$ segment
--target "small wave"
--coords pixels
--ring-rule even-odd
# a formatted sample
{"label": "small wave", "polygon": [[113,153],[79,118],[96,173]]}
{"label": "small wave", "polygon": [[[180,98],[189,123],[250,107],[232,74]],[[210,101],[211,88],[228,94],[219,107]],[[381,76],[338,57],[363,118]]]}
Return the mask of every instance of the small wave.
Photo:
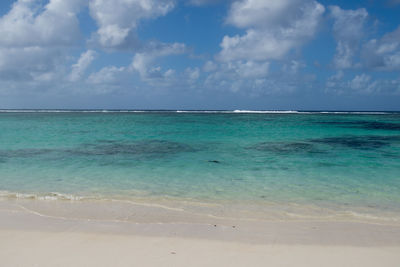
{"label": "small wave", "polygon": [[232,113],[233,111],[214,110],[178,110],[174,112],[178,113]]}
{"label": "small wave", "polygon": [[291,110],[257,110],[234,110],[233,113],[254,113],[271,114],[285,114],[290,113],[288,114],[295,113],[309,113],[307,112],[303,112]]}
{"label": "small wave", "polygon": [[278,111],[268,110],[177,110],[176,113],[226,113],[230,114],[235,113],[252,113],[271,114],[277,114],[296,113],[311,113],[309,112],[304,112],[288,110],[289,111],[282,111],[276,110]]}
{"label": "small wave", "polygon": [[233,113],[252,113],[273,114],[344,114],[365,115],[379,115],[390,114],[394,114],[398,113],[398,112],[368,111],[307,111],[287,110],[234,110]]}
{"label": "small wave", "polygon": [[395,113],[397,112],[371,112],[363,111],[365,112],[359,111],[322,111],[318,112],[314,112],[314,113],[325,114],[346,114],[363,115],[381,115]]}
{"label": "small wave", "polygon": [[78,196],[70,194],[66,194],[55,192],[53,192],[45,194],[38,194],[20,193],[16,192],[0,191],[0,199],[20,199],[41,200],[58,200],[77,201],[87,199],[94,199],[88,197]]}
{"label": "small wave", "polygon": [[[289,110],[177,110],[175,111],[158,111],[161,112],[165,112],[188,113],[226,113],[230,114],[234,113],[255,114],[344,114],[365,115],[377,115],[392,114],[396,114],[399,112],[392,112],[358,111],[311,111]],[[152,111],[145,111],[148,112],[154,112]]]}
{"label": "small wave", "polygon": [[[217,219],[231,219],[251,221],[268,221],[272,220],[285,221],[289,220],[314,221],[342,221],[359,222],[379,224],[389,224],[398,225],[400,222],[400,218],[399,214],[395,212],[379,213],[379,211],[344,210],[328,209],[324,208],[325,212],[321,212],[321,207],[293,203],[287,204],[294,208],[289,210],[282,208],[281,204],[271,202],[267,207],[269,210],[263,210],[262,214],[258,213],[251,214],[254,209],[246,209],[246,207],[232,205],[228,203],[216,202],[187,201],[187,199],[170,199],[171,202],[159,201],[144,198],[132,199],[95,196],[80,196],[69,194],[55,192],[39,194],[22,193],[5,191],[0,191],[0,200],[50,201],[48,202],[64,201],[70,202],[89,201],[102,201],[131,204],[147,207],[159,208],[176,212],[185,212],[194,215],[205,216]],[[218,214],[222,210],[228,211],[223,215]],[[229,212],[231,209],[235,210],[234,214]],[[257,208],[265,208],[266,206],[257,206]],[[206,208],[199,210],[198,207],[200,206]],[[217,207],[218,213],[215,213],[215,207]]]}
{"label": "small wave", "polygon": [[392,222],[400,222],[400,218],[397,214],[395,215],[391,214],[391,215],[380,214],[360,213],[362,212],[352,211],[348,210],[343,213],[349,216],[363,220],[381,221]]}

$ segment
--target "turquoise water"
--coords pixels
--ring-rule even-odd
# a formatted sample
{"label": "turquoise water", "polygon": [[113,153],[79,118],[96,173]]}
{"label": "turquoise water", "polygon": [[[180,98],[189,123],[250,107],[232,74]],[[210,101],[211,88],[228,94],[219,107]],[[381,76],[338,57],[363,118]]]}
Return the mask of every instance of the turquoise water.
{"label": "turquoise water", "polygon": [[376,114],[292,113],[242,113],[230,112],[208,113],[148,112],[0,112],[0,190],[5,194],[15,193],[41,195],[56,193],[77,196],[94,196],[102,198],[169,197],[195,200],[270,203],[294,203],[324,206],[365,206],[387,211],[400,211],[400,113]]}

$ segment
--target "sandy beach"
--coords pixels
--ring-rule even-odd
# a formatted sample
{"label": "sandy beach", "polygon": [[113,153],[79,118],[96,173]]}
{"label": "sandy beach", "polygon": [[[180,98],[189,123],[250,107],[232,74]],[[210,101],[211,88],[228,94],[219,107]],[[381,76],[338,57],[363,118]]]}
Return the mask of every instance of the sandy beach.
{"label": "sandy beach", "polygon": [[0,267],[400,267],[400,0],[363,1],[301,0],[0,0]]}
{"label": "sandy beach", "polygon": [[[249,221],[238,219],[218,219],[210,217],[196,218],[187,218],[187,222],[172,221],[167,222],[162,218],[167,218],[168,210],[138,206],[133,208],[139,216],[135,223],[135,216],[126,221],[114,214],[114,218],[96,217],[87,218],[81,211],[97,206],[102,211],[107,203],[79,202],[73,203],[60,201],[10,200],[2,200],[0,207],[0,266],[397,266],[400,261],[400,229],[399,225],[340,221]],[[164,214],[159,211],[164,210]]]}

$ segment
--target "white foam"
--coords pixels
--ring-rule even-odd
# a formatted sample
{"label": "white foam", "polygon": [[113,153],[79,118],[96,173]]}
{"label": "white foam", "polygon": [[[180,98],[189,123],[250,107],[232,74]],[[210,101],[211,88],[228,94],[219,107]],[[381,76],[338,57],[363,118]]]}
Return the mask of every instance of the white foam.
{"label": "white foam", "polygon": [[174,112],[179,113],[231,113],[234,111],[228,111],[216,110],[212,111],[214,110],[178,110]]}
{"label": "white foam", "polygon": [[307,112],[303,112],[291,110],[235,110],[232,112],[237,113],[254,113],[271,114],[285,114],[290,113],[288,114],[295,113],[309,113]]}
{"label": "white foam", "polygon": [[70,194],[62,194],[64,193],[53,192],[45,194],[35,194],[23,193],[4,191],[0,191],[0,198],[7,199],[23,199],[44,200],[68,200],[75,201],[87,199],[91,199],[82,196],[78,196]]}

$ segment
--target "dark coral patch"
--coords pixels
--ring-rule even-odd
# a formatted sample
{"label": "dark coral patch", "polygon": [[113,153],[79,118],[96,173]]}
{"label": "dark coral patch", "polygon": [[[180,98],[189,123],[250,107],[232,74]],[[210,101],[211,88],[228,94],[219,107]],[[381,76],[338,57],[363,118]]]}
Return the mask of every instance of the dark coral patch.
{"label": "dark coral patch", "polygon": [[396,131],[400,131],[400,123],[387,122],[371,121],[326,121],[322,122],[319,122],[320,124],[337,125],[340,127],[347,128],[357,128],[369,130],[381,130]]}
{"label": "dark coral patch", "polygon": [[80,155],[147,155],[166,155],[179,153],[184,152],[194,152],[195,150],[190,146],[181,143],[169,141],[159,140],[147,140],[149,141],[127,142],[113,142],[115,141],[106,142],[102,141],[98,143],[94,144],[87,144],[80,148],[67,151],[70,153]]}
{"label": "dark coral patch", "polygon": [[369,136],[352,136],[330,137],[314,139],[309,140],[310,142],[327,145],[334,146],[341,146],[356,149],[378,149],[386,146],[390,146],[394,142],[400,142],[400,136],[380,136],[373,135]]}
{"label": "dark coral patch", "polygon": [[297,153],[322,153],[322,151],[316,148],[315,145],[307,142],[291,142],[287,143],[283,142],[261,142],[248,148],[260,151],[266,151],[270,152],[286,154]]}

